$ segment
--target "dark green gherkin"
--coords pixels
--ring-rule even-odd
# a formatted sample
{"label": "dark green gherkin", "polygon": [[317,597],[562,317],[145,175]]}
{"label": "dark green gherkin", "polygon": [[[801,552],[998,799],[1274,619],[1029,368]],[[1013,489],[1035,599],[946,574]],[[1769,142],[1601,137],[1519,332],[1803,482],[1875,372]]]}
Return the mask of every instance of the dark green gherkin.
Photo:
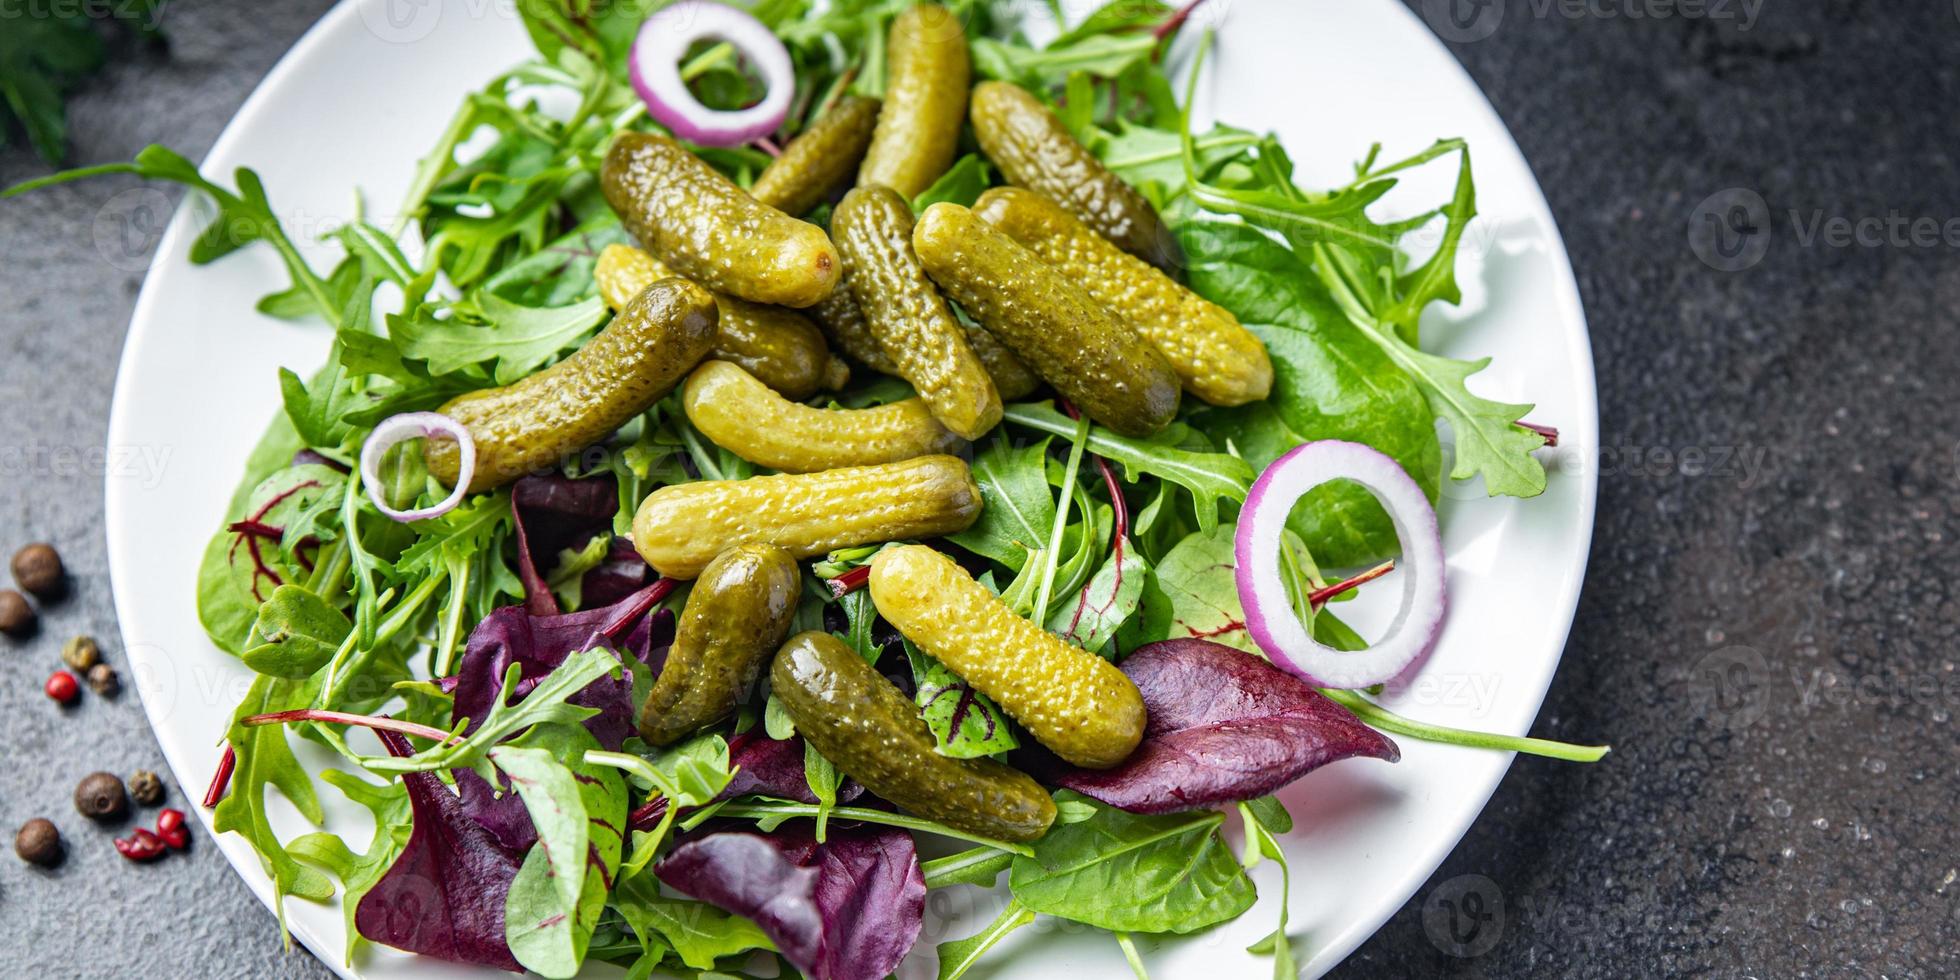
{"label": "dark green gherkin", "polygon": [[638,716],[638,731],[651,744],[662,747],[729,716],[753,685],[766,659],[789,632],[799,594],[800,570],[790,554],[769,545],[749,544],[730,548],[709,564],[690,592],[665,664]]}
{"label": "dark green gherkin", "polygon": [[1065,124],[1033,95],[1009,82],[989,81],[976,86],[972,92],[970,114],[981,149],[1012,184],[1030,189],[1062,205],[1086,225],[1126,251],[1166,270],[1182,268],[1184,260],[1173,236],[1148,200],[1108,169],[1074,137]]}
{"label": "dark green gherkin", "polygon": [[1174,418],[1180,401],[1180,381],[1171,365],[1156,348],[1035,254],[982,221],[966,208],[942,202],[926,209],[912,236],[916,253],[932,279],[1027,366],[1096,421],[1124,435],[1143,438],[1164,428]]}
{"label": "dark green gherkin", "polygon": [[880,109],[880,100],[852,95],[841,98],[784,148],[782,154],[759,175],[749,192],[758,201],[796,217],[805,214],[854,175],[869,146]]}
{"label": "dark green gherkin", "polygon": [[812,631],[794,636],[778,653],[771,669],[772,690],[805,739],[822,755],[873,793],[906,811],[966,832],[1009,841],[1032,841],[1043,836],[1057,815],[1053,799],[1029,776],[989,759],[957,759],[938,754],[934,738],[915,705],[851,648],[830,634]]}

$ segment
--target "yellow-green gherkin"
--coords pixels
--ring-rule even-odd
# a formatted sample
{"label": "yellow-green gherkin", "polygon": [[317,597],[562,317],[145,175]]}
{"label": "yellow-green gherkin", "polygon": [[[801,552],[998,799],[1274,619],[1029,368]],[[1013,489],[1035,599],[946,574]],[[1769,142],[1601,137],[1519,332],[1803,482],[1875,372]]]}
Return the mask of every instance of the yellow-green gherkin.
{"label": "yellow-green gherkin", "polygon": [[1044,196],[1023,188],[1004,187],[987,190],[973,207],[974,213],[1041,257],[1156,346],[1176,369],[1186,391],[1215,406],[1237,406],[1268,397],[1274,369],[1263,342],[1226,310],[1206,300],[1157,269],[1122,250]]}
{"label": "yellow-green gherkin", "polygon": [[882,550],[872,561],[869,586],[877,612],[902,634],[1001,707],[1042,744],[1070,763],[1087,768],[1111,768],[1127,758],[1142,738],[1147,714],[1137,687],[1109,661],[1068,643],[1013,611],[951,559],[922,544]]}
{"label": "yellow-green gherkin", "polygon": [[1142,438],[1161,430],[1174,418],[1180,399],[1179,378],[1161,352],[1035,254],[977,218],[967,209],[944,201],[925,210],[912,236],[916,252],[931,278],[1038,375],[1100,423],[1123,434]]}
{"label": "yellow-green gherkin", "polygon": [[913,218],[908,203],[888,187],[873,185],[856,187],[840,202],[831,220],[848,284],[884,354],[919,393],[942,424],[966,439],[976,439],[998,423],[1003,408],[986,368],[968,344],[965,331],[920,264],[912,245]]}
{"label": "yellow-green gherkin", "polygon": [[784,147],[781,155],[764,169],[749,191],[757,201],[796,217],[805,214],[854,175],[870,143],[880,108],[880,100],[847,94],[819,116],[809,127]]}
{"label": "yellow-green gherkin", "polygon": [[[560,463],[566,455],[596,443],[664,397],[694,366],[709,354],[717,334],[714,298],[699,286],[674,277],[651,284],[578,351],[557,364],[507,386],[470,392],[452,399],[438,410],[469,430],[476,448],[476,466],[468,488],[475,493],[511,482],[528,473]],[[454,441],[430,439],[423,454],[430,473],[452,488],[460,475],[458,447]]]}
{"label": "yellow-green gherkin", "polygon": [[839,273],[837,254],[822,229],[759,202],[675,141],[656,134],[630,132],[617,135],[601,168],[601,187],[609,204],[640,242],[678,273],[713,290],[753,302],[803,308],[822,300],[834,288]]}
{"label": "yellow-green gherkin", "polygon": [[789,554],[773,546],[749,544],[730,548],[709,564],[688,595],[668,656],[637,716],[637,728],[648,743],[661,747],[731,715],[754,683],[762,667],[788,634],[800,595],[800,570]]}
{"label": "yellow-green gherkin", "polygon": [[915,397],[879,406],[858,409],[816,408],[786,400],[736,365],[713,360],[698,367],[683,386],[683,408],[689,420],[707,439],[751,462],[783,472],[794,473],[894,462],[924,455],[951,453],[966,443],[935,420],[923,400]]}
{"label": "yellow-green gherkin", "polygon": [[889,30],[887,50],[887,74],[884,100],[871,144],[859,173],[859,184],[880,184],[894,189],[909,201],[926,189],[952,164],[966,110],[971,63],[964,28],[955,14],[938,4],[921,3],[897,15]]}
{"label": "yellow-green gherkin", "polygon": [[740,543],[768,543],[782,548],[801,560],[842,548],[905,539],[945,536],[968,528],[977,518],[984,503],[965,463],[953,455],[927,455],[896,463],[732,480],[691,482],[663,487],[645,498],[635,516],[632,536],[638,552],[662,576],[692,580],[720,551]]}

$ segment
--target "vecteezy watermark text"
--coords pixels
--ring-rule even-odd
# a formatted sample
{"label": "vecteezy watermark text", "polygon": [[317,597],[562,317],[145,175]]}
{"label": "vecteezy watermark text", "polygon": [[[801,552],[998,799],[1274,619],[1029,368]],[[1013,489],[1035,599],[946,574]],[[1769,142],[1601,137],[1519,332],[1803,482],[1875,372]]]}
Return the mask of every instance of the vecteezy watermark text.
{"label": "vecteezy watermark text", "polygon": [[1493,35],[1509,19],[1588,21],[1661,21],[1673,19],[1735,22],[1738,31],[1750,31],[1758,22],[1765,0],[1422,0],[1422,14],[1433,30],[1446,40],[1462,43],[1481,41]]}
{"label": "vecteezy watermark text", "polygon": [[[1790,208],[1783,213],[1792,239],[1798,248],[1927,250],[1939,248],[1960,250],[1960,215],[1937,216],[1908,214],[1891,208],[1882,215],[1856,215]],[[1759,264],[1768,255],[1777,225],[1762,194],[1750,188],[1735,187],[1721,190],[1703,200],[1690,214],[1687,235],[1691,251],[1707,265],[1719,271],[1738,272]]]}

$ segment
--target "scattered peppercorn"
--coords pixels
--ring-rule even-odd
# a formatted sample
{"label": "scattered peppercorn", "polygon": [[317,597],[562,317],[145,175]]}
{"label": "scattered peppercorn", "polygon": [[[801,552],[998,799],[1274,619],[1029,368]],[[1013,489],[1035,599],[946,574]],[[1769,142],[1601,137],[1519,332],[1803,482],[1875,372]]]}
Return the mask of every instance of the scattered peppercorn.
{"label": "scattered peppercorn", "polygon": [[117,776],[106,772],[94,772],[83,778],[78,785],[74,797],[75,806],[82,815],[98,821],[106,821],[120,818],[126,814],[128,809],[128,800],[123,783]]}
{"label": "scattered peppercorn", "polygon": [[59,831],[51,821],[42,818],[28,820],[20,829],[15,840],[15,852],[22,860],[44,867],[52,867],[62,861],[63,849]]}
{"label": "scattered peppercorn", "polygon": [[13,555],[11,566],[13,578],[22,589],[44,599],[58,597],[62,591],[67,578],[59,555],[51,545],[44,543],[35,543],[22,548]]}
{"label": "scattered peppercorn", "polygon": [[120,680],[117,672],[108,663],[97,663],[87,672],[87,680],[92,690],[100,697],[114,698],[120,691]]}
{"label": "scattered peppercorn", "polygon": [[93,638],[85,635],[79,635],[69,639],[63,646],[60,656],[63,662],[71,669],[77,672],[87,672],[100,662],[99,647]]}
{"label": "scattered peppercorn", "polygon": [[19,592],[9,589],[0,589],[0,632],[15,637],[23,637],[32,633],[36,625],[37,616],[33,608]]}
{"label": "scattered peppercorn", "polygon": [[44,685],[44,693],[50,698],[65,706],[73,704],[79,696],[80,691],[78,682],[74,676],[65,670],[58,670],[49,676]]}
{"label": "scattered peppercorn", "polygon": [[189,835],[184,814],[180,810],[166,808],[159,813],[155,833],[174,850],[183,850],[188,847]]}
{"label": "scattered peppercorn", "polygon": [[165,795],[165,787],[159,776],[152,771],[139,768],[128,781],[128,791],[135,803],[145,806],[153,806],[161,802]]}
{"label": "scattered peppercorn", "polygon": [[114,846],[119,853],[128,860],[136,862],[150,862],[164,855],[167,849],[166,842],[156,834],[147,829],[137,828],[129,838],[119,838],[114,840]]}

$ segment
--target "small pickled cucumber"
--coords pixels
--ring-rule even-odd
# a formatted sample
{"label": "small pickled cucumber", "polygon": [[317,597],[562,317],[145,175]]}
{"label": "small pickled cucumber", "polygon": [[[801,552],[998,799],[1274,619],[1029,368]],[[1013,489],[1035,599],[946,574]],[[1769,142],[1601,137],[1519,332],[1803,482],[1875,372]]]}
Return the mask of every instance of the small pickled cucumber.
{"label": "small pickled cucumber", "polygon": [[616,137],[601,168],[601,188],[608,203],[640,242],[677,272],[713,290],[754,302],[802,308],[818,302],[835,287],[839,271],[837,254],[822,229],[760,203],[673,140],[656,134],[629,132]]}
{"label": "small pickled cucumber", "polygon": [[[551,367],[504,387],[469,392],[452,399],[438,410],[467,428],[476,446],[476,465],[468,490],[478,492],[508,483],[536,470],[558,464],[567,454],[594,444],[665,396],[712,350],[718,327],[714,300],[706,290],[684,279],[668,278],[648,286],[577,352]],[[427,468],[440,482],[453,487],[459,475],[458,446],[451,440],[428,440],[424,453]]]}
{"label": "small pickled cucumber", "polygon": [[1168,229],[1148,200],[1101,164],[1035,96],[1008,82],[988,81],[973,88],[970,113],[981,149],[1000,169],[1010,183],[1036,191],[1056,201],[1087,225],[1123,249],[1163,269],[1181,267],[1183,257]]}
{"label": "small pickled cucumber", "polygon": [[739,545],[724,552],[710,563],[689,593],[668,656],[637,717],[637,729],[649,743],[661,747],[729,716],[750,690],[765,662],[789,633],[800,592],[800,571],[795,561],[783,550],[765,545]]}
{"label": "small pickled cucumber", "polygon": [[[750,302],[719,293],[715,297],[719,315],[719,330],[714,357],[740,365],[774,389],[793,399],[806,399],[819,390],[838,390],[849,381],[849,367],[831,354],[821,332],[802,314],[785,308]],[[615,243],[602,250],[593,273],[603,299],[614,309],[621,309],[649,283],[673,274],[664,264],[643,250]]]}
{"label": "small pickled cucumber", "polygon": [[927,455],[896,463],[720,481],[701,481],[663,487],[646,497],[635,515],[632,537],[641,556],[663,576],[692,580],[720,551],[740,543],[768,543],[782,548],[800,560],[822,555],[836,549],[903,539],[944,536],[966,529],[976,520],[984,503],[965,463],[952,455]]}
{"label": "small pickled cucumber", "polygon": [[863,312],[849,289],[847,277],[843,277],[830,295],[809,310],[830,342],[851,358],[878,373],[896,375],[897,367],[886,355],[872,334]]}
{"label": "small pickled cucumber", "polygon": [[1003,344],[983,327],[962,321],[968,343],[985,368],[1002,402],[1020,399],[1034,392],[1041,384],[1040,379]]}
{"label": "small pickled cucumber", "polygon": [[954,759],[937,753],[933,736],[912,702],[853,650],[831,634],[807,631],[792,638],[778,653],[771,668],[771,688],[803,737],[822,755],[877,796],[910,813],[970,833],[1007,841],[1033,841],[1043,836],[1057,814],[1050,795],[1029,776],[989,759]]}
{"label": "small pickled cucumber", "polygon": [[871,185],[854,188],[836,207],[831,225],[844,266],[846,282],[880,346],[899,374],[912,384],[942,424],[965,439],[976,439],[997,424],[1002,414],[1001,400],[983,363],[968,344],[965,331],[919,263],[912,246],[913,217],[908,203],[889,187]]}
{"label": "small pickled cucumber", "polygon": [[959,450],[965,442],[937,422],[922,399],[913,398],[864,409],[822,409],[792,402],[775,393],[737,365],[713,360],[699,366],[684,385],[683,407],[690,422],[712,442],[751,462],[786,473],[804,473],[846,466],[874,465]]}
{"label": "small pickled cucumber", "polygon": [[973,207],[974,214],[1031,250],[1145,337],[1168,359],[1189,392],[1212,405],[1236,406],[1268,397],[1274,372],[1264,343],[1229,312],[1204,299],[1159,270],[1120,249],[1046,197],[1023,188],[1003,187],[987,190]]}
{"label": "small pickled cucumber", "polygon": [[978,219],[967,209],[944,201],[928,208],[920,218],[913,237],[916,253],[933,280],[1036,373],[1099,423],[1125,435],[1142,438],[1160,430],[1174,418],[1180,398],[1178,375],[1157,349],[1034,253]]}
{"label": "small pickled cucumber", "polygon": [[909,201],[928,188],[952,163],[966,109],[970,64],[966,35],[958,16],[938,4],[921,3],[895,17],[888,33],[886,92],[873,137],[859,172],[859,184],[879,184],[892,188]]}
{"label": "small pickled cucumber", "polygon": [[1136,686],[1108,660],[1066,642],[1014,612],[951,559],[922,544],[886,549],[874,557],[868,585],[878,613],[903,635],[994,701],[1042,744],[1070,763],[1087,768],[1111,768],[1126,759],[1142,738],[1147,714]]}
{"label": "small pickled cucumber", "polygon": [[783,148],[782,154],[760,173],[749,192],[758,201],[795,217],[807,213],[835,189],[845,184],[857,169],[869,145],[880,108],[879,100],[848,94],[824,112],[804,131]]}

